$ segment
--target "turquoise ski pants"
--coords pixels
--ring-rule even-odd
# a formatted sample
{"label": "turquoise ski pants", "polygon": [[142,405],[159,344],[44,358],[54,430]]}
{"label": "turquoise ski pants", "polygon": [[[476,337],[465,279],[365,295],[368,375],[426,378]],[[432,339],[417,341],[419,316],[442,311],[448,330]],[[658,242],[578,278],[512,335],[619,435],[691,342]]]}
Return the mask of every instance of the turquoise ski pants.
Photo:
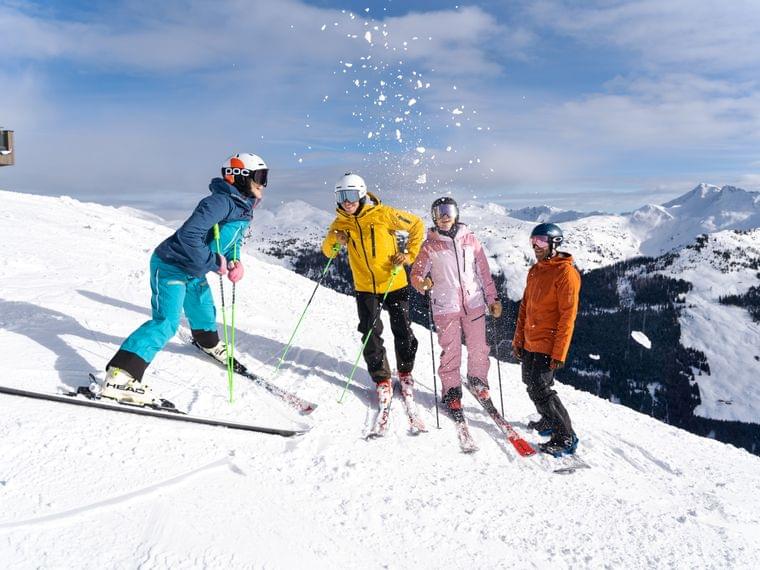
{"label": "turquoise ski pants", "polygon": [[149,364],[155,356],[175,334],[179,326],[183,309],[192,330],[216,331],[216,309],[207,279],[190,276],[176,266],[163,261],[153,253],[150,262],[150,273],[152,318],[133,332],[122,344],[121,349],[136,354]]}

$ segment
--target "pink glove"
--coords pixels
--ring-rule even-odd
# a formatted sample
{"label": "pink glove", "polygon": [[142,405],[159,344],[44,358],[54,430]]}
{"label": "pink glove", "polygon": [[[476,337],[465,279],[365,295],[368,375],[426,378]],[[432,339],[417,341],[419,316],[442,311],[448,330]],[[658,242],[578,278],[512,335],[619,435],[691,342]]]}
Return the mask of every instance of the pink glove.
{"label": "pink glove", "polygon": [[224,256],[220,254],[215,254],[218,265],[218,267],[216,270],[217,273],[222,276],[227,274],[227,262]]}
{"label": "pink glove", "polygon": [[230,261],[229,266],[228,278],[232,283],[236,283],[242,279],[244,275],[244,269],[243,265],[241,261]]}

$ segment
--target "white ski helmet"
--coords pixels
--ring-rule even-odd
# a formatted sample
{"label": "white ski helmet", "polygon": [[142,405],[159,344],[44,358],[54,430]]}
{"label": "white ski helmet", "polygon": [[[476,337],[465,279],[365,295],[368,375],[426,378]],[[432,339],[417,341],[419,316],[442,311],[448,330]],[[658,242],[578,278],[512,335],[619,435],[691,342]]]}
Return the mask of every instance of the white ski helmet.
{"label": "white ski helmet", "polygon": [[265,187],[267,185],[268,173],[268,167],[262,158],[257,155],[250,153],[239,153],[230,157],[222,166],[222,175],[227,182],[235,186],[239,189],[247,188],[247,182],[246,178],[251,178],[255,183]]}
{"label": "white ski helmet", "polygon": [[366,185],[364,179],[360,176],[349,172],[343,175],[338,181],[335,186],[336,201],[339,205],[346,201],[355,202],[360,201],[366,197],[367,191]]}

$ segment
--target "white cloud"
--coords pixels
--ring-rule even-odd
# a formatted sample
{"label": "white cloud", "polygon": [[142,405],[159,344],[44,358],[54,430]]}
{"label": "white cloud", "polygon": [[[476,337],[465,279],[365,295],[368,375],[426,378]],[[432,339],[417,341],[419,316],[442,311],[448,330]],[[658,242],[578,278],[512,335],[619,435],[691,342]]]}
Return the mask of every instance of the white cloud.
{"label": "white cloud", "polygon": [[533,3],[527,9],[539,24],[588,44],[600,46],[612,46],[640,56],[645,66],[686,69],[699,68],[709,73],[740,72],[753,76],[760,66],[760,4],[754,0],[702,0],[698,1],[688,0],[626,0],[615,2],[592,0],[580,3],[567,0],[543,0]]}

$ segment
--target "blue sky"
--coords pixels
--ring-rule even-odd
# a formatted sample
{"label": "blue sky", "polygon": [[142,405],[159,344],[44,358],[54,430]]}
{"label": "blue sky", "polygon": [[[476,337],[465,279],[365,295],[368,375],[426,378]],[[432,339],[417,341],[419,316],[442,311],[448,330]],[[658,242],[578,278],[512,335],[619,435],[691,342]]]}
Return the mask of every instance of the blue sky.
{"label": "blue sky", "polygon": [[433,197],[444,193],[517,207],[545,203],[571,209],[621,211],[667,200],[703,182],[760,190],[760,34],[760,3],[753,1],[489,1],[476,3],[392,1],[369,2],[217,0],[23,2],[0,0],[0,126],[16,130],[17,165],[0,170],[0,188],[138,206],[172,218],[182,216],[206,191],[207,183],[230,153],[241,151],[261,154],[272,168],[267,203],[272,206],[297,199],[330,209],[333,183],[345,170],[359,171],[383,198],[406,207],[423,206]]}

